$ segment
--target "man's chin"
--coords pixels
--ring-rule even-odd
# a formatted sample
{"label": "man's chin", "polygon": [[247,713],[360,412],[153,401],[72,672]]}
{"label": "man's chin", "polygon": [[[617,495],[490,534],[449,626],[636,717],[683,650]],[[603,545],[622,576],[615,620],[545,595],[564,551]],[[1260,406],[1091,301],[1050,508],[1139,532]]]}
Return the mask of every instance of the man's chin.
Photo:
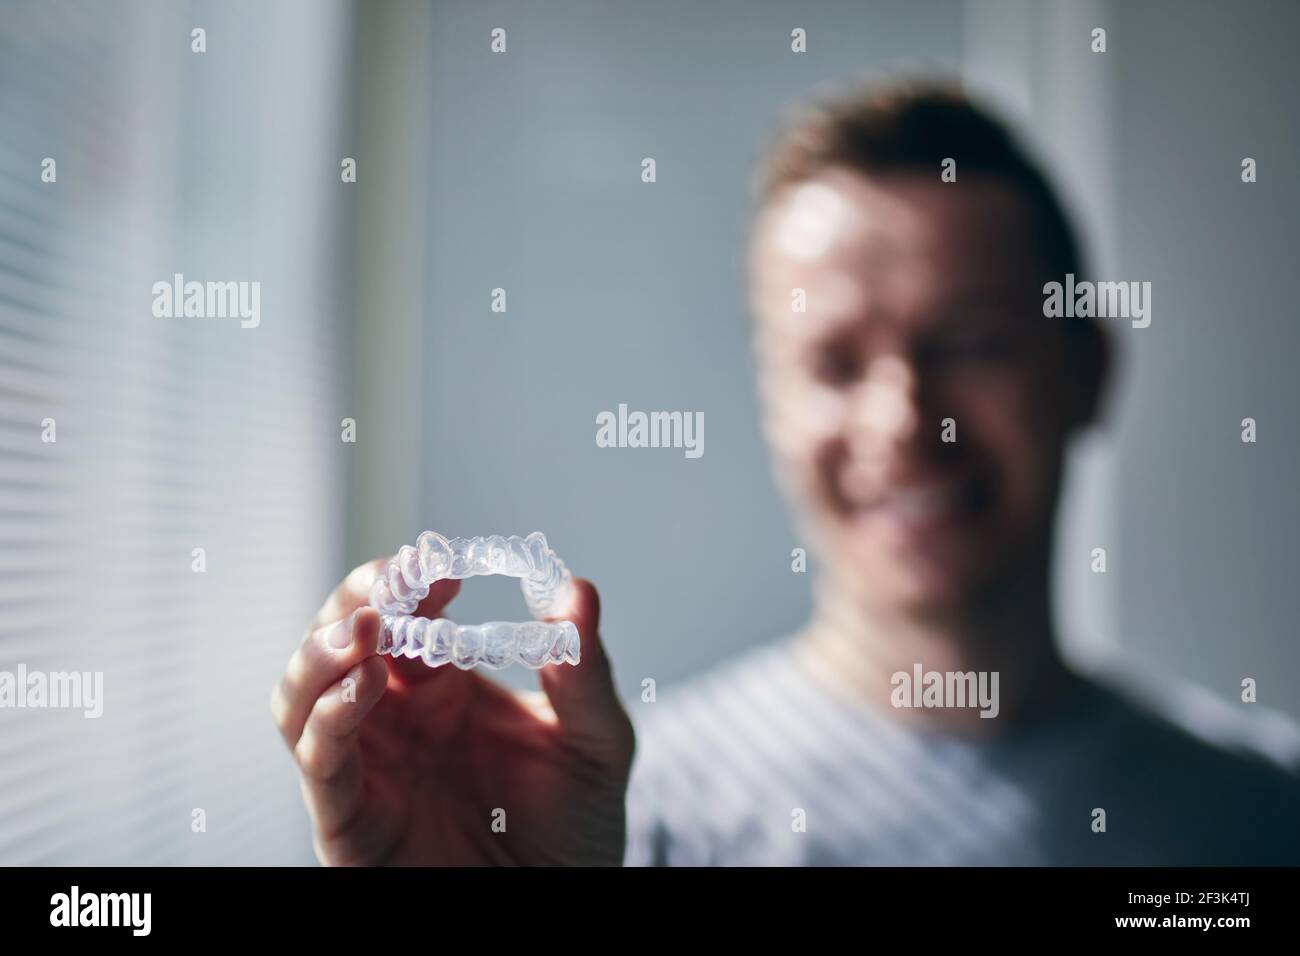
{"label": "man's chin", "polygon": [[909,616],[958,611],[976,601],[980,588],[976,583],[952,576],[907,574],[891,576],[889,580],[876,582],[876,586],[872,588],[878,606],[889,608]]}
{"label": "man's chin", "polygon": [[884,564],[877,559],[860,563],[860,570],[855,576],[876,606],[909,615],[931,612],[942,613],[958,611],[978,603],[991,585],[991,569],[987,564],[957,560],[955,555],[944,561],[929,557],[901,556]]}

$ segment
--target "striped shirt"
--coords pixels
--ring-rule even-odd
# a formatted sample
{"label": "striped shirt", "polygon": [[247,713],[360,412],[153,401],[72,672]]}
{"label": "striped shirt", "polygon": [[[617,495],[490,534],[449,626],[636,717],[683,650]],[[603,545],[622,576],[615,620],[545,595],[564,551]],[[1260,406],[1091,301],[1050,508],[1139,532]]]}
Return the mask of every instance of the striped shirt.
{"label": "striped shirt", "polygon": [[1222,738],[1214,743],[1190,729],[1206,716],[1179,722],[1097,682],[1068,711],[1043,723],[979,742],[916,731],[820,685],[794,661],[789,639],[753,651],[632,708],[639,738],[628,798],[628,841],[625,862],[630,865],[1159,865],[1300,864],[1300,779],[1291,763],[1297,737],[1292,723],[1270,739],[1266,720],[1248,720],[1219,703],[1207,722]]}

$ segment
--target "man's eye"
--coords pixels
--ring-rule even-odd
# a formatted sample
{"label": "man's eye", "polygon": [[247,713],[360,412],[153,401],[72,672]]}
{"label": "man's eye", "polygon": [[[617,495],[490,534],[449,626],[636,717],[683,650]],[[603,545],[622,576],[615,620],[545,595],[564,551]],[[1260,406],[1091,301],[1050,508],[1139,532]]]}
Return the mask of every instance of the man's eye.
{"label": "man's eye", "polygon": [[862,373],[861,362],[851,354],[836,353],[824,356],[818,361],[816,370],[818,378],[825,382],[832,384],[842,384],[856,380]]}
{"label": "man's eye", "polygon": [[1004,336],[974,336],[945,340],[931,344],[925,351],[928,357],[939,361],[984,360],[996,360],[1009,356],[1011,349],[1011,342]]}

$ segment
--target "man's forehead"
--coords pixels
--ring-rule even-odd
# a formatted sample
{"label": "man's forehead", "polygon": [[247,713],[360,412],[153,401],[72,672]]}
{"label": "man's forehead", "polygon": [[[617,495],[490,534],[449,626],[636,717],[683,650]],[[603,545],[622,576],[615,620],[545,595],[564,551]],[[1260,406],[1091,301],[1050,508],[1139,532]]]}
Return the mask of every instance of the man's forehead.
{"label": "man's forehead", "polygon": [[833,170],[789,188],[775,200],[758,226],[754,281],[756,297],[774,307],[784,300],[787,315],[793,290],[802,287],[807,297],[807,326],[860,315],[874,306],[890,305],[893,310],[927,309],[941,310],[953,302],[1034,295],[1042,284],[1036,268],[1025,202],[1008,186],[992,181],[946,184],[911,175],[870,180],[851,171]]}
{"label": "man's forehead", "polygon": [[[996,256],[1032,251],[1032,231],[1027,203],[1013,186],[987,177],[972,176],[963,182],[947,183],[915,173],[893,174],[870,178],[848,170],[830,169],[807,181],[789,186],[775,197],[760,224],[763,242],[771,252],[798,262],[875,253],[944,255],[951,252]],[[999,241],[990,251],[990,239]],[[1017,248],[1004,248],[1014,240]]]}
{"label": "man's forehead", "polygon": [[773,201],[763,223],[763,239],[773,253],[797,262],[816,262],[828,257],[866,250],[885,242],[900,231],[911,235],[895,235],[895,241],[909,238],[915,241],[917,229],[925,226],[903,195],[849,171],[836,169],[826,171],[813,179],[788,186]]}

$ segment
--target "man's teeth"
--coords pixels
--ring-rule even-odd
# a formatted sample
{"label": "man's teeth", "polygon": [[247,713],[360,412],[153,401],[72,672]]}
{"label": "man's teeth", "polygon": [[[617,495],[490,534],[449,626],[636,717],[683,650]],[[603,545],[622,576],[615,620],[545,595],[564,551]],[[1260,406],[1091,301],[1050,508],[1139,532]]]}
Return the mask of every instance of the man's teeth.
{"label": "man's teeth", "polygon": [[899,490],[886,493],[880,503],[904,519],[921,520],[942,515],[956,508],[960,504],[961,490],[957,483],[916,489]]}

